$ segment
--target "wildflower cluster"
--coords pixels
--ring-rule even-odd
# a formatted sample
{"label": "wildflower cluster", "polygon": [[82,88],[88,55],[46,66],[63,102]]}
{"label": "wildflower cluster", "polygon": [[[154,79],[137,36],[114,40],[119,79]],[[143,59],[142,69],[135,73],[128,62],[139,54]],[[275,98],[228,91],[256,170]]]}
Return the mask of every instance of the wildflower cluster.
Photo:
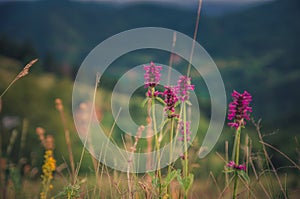
{"label": "wildflower cluster", "polygon": [[[155,90],[155,86],[159,83],[161,77],[160,73],[163,67],[155,65],[153,62],[150,62],[150,65],[145,65],[144,68],[145,72],[144,76],[145,84],[145,88],[149,88],[146,94],[147,97],[151,98],[153,97],[157,99],[158,96],[161,95],[164,97],[164,101],[165,105],[164,110],[166,115],[169,119],[174,117],[179,118],[179,114],[175,114],[175,108],[178,101],[182,102],[186,102],[189,98],[189,91],[194,91],[194,85],[191,85],[191,78],[186,76],[180,76],[176,86],[172,87],[173,86],[165,86],[164,92],[160,92]],[[186,121],[187,122],[180,121],[178,126],[180,133],[181,131],[182,137],[177,138],[182,141],[184,141],[184,126],[186,126],[186,137],[187,141],[190,141],[190,122]]]}
{"label": "wildflower cluster", "polygon": [[44,163],[42,167],[42,177],[41,175],[42,181],[43,189],[41,193],[40,194],[40,199],[46,199],[47,197],[47,193],[50,188],[50,191],[53,187],[52,183],[51,185],[51,181],[53,178],[53,172],[55,171],[56,167],[56,161],[53,156],[53,152],[50,148],[49,150],[46,150],[44,157]]}
{"label": "wildflower cluster", "polygon": [[228,118],[229,120],[233,120],[233,122],[229,122],[228,125],[237,129],[237,128],[242,127],[246,124],[245,119],[248,120],[250,120],[248,111],[249,112],[252,112],[252,108],[249,105],[252,100],[252,96],[246,91],[245,90],[243,94],[241,94],[234,90],[232,94],[233,100],[234,101],[229,104],[229,109]]}
{"label": "wildflower cluster", "polygon": [[[187,116],[186,106],[190,96],[190,91],[194,91],[194,85],[191,85],[191,78],[187,76],[180,76],[176,86],[165,86],[163,92],[156,90],[156,86],[158,85],[161,78],[161,74],[162,66],[157,66],[152,61],[149,65],[144,66],[145,73],[144,78],[145,88],[149,88],[146,93],[147,98],[145,102],[150,102],[147,104],[152,106],[150,111],[150,106],[148,108],[149,118],[151,117],[155,138],[155,143],[157,151],[157,156],[160,157],[160,143],[163,135],[157,135],[161,133],[157,131],[155,115],[155,100],[159,101],[160,103],[164,104],[164,111],[167,118],[164,125],[170,122],[170,143],[174,139],[178,139],[181,143],[184,151],[181,156],[182,160],[183,173],[183,177],[175,172],[176,171],[171,172],[171,166],[169,166],[169,173],[167,178],[171,178],[172,175],[174,179],[176,175],[178,180],[184,190],[185,199],[188,191],[192,183],[193,179],[193,175],[188,173],[188,157],[187,153],[188,147],[188,143],[191,139],[190,122],[186,120],[188,119]],[[158,169],[156,178],[158,182],[155,186],[157,186],[159,195],[163,195],[164,197],[168,197],[170,193],[163,193],[165,188],[169,185],[163,185],[162,177],[160,169]],[[180,109],[181,107],[180,114],[175,114],[176,105],[181,104]],[[175,122],[178,121],[177,125],[176,138],[174,138],[174,130],[176,129]],[[173,148],[173,144],[170,144],[170,152],[172,155]],[[160,160],[158,157],[157,167],[160,167]],[[180,136],[177,137],[177,131]],[[170,161],[172,158],[170,155]],[[169,190],[165,191],[168,192]]]}
{"label": "wildflower cluster", "polygon": [[164,101],[166,105],[164,109],[164,110],[167,114],[167,116],[168,118],[179,117],[178,114],[175,114],[175,106],[178,100],[178,99],[174,91],[173,87],[167,86],[165,86],[165,91],[163,92],[164,100]]}
{"label": "wildflower cluster", "polygon": [[44,159],[44,163],[42,167],[42,179],[51,179],[49,180],[53,179],[53,175],[52,175],[56,168],[56,161],[53,156],[53,152],[52,150],[48,150],[45,152]]}
{"label": "wildflower cluster", "polygon": [[[245,172],[246,170],[246,164],[239,164],[240,153],[240,141],[241,127],[244,127],[246,123],[245,120],[250,120],[250,116],[249,112],[252,112],[252,108],[249,106],[251,101],[252,101],[252,96],[246,90],[245,92],[241,94],[234,90],[232,94],[233,101],[229,104],[228,119],[232,121],[227,124],[230,126],[235,128],[236,129],[234,145],[233,151],[235,151],[234,156],[235,161],[230,161],[226,166],[230,168],[232,168],[237,171],[241,171]],[[235,172],[234,180],[234,184],[233,199],[235,199],[237,195],[238,183],[239,175],[240,175],[245,179],[247,179],[247,174],[240,174],[240,172]]]}
{"label": "wildflower cluster", "polygon": [[[150,98],[154,97],[155,98],[159,96],[160,93],[161,95],[161,92],[157,91],[153,91],[152,89],[148,89],[147,94],[146,92],[146,96]],[[153,86],[152,88],[154,88]]]}
{"label": "wildflower cluster", "polygon": [[145,82],[145,87],[154,87],[159,83],[161,76],[160,72],[162,69],[162,67],[154,64],[155,63],[151,62],[150,65],[146,65],[145,64],[144,69],[146,72],[144,76]]}
{"label": "wildflower cluster", "polygon": [[182,102],[187,101],[189,98],[189,91],[193,91],[194,89],[194,85],[191,85],[191,78],[186,76],[180,76],[179,80],[178,81],[178,85],[174,87],[174,90],[178,97],[181,101]]}
{"label": "wildflower cluster", "polygon": [[246,165],[245,164],[237,165],[234,161],[230,161],[226,166],[234,169],[246,171]]}
{"label": "wildflower cluster", "polygon": [[[181,135],[182,136],[178,137],[178,140],[183,141],[184,141],[184,132],[185,134],[184,127],[184,123],[185,122],[181,121],[179,123],[179,131]],[[190,128],[190,123],[192,122],[186,121],[185,126],[186,124],[186,141],[190,141],[190,137],[191,133]]]}
{"label": "wildflower cluster", "polygon": [[40,140],[46,151],[45,150],[44,159],[44,163],[42,167],[42,176],[41,174],[42,182],[42,190],[40,194],[40,199],[47,199],[47,197],[49,190],[53,189],[53,184],[52,186],[51,182],[53,178],[53,173],[56,169],[56,161],[53,154],[54,144],[54,137],[51,135],[47,135],[45,139],[45,131],[43,128],[39,127],[36,130],[37,135],[38,135]]}

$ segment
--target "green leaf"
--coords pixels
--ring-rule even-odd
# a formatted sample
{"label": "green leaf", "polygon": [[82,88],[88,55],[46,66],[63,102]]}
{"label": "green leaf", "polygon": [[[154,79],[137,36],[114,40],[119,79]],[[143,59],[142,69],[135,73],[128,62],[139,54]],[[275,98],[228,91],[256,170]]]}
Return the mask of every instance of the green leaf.
{"label": "green leaf", "polygon": [[168,175],[166,177],[164,182],[162,186],[164,187],[162,188],[165,188],[170,184],[173,179],[179,175],[180,175],[180,172],[175,170],[171,171],[173,172],[168,173]]}
{"label": "green leaf", "polygon": [[151,182],[154,187],[158,187],[159,183],[158,179],[155,174],[155,172],[148,172],[148,173],[151,177]]}
{"label": "green leaf", "polygon": [[176,107],[180,104],[181,104],[180,100],[179,100],[175,103],[174,107]]}
{"label": "green leaf", "polygon": [[184,184],[184,188],[186,192],[188,191],[193,183],[194,179],[194,176],[191,172],[186,179],[185,177]]}
{"label": "green leaf", "polygon": [[183,183],[184,185],[183,180],[181,176],[182,175],[177,175],[177,180],[182,188],[183,187],[184,187]]}
{"label": "green leaf", "polygon": [[165,120],[164,120],[160,126],[161,130],[163,128],[168,121],[168,119],[167,119]]}
{"label": "green leaf", "polygon": [[155,99],[163,105],[167,105],[166,104],[160,97],[155,97]]}
{"label": "green leaf", "polygon": [[148,97],[144,99],[141,105],[141,107],[144,107],[148,101],[150,99]]}
{"label": "green leaf", "polygon": [[250,179],[246,172],[242,170],[238,170],[238,175],[242,177],[243,179],[249,183],[250,181]]}
{"label": "green leaf", "polygon": [[222,172],[227,173],[231,173],[236,171],[232,169],[231,169],[227,169]]}
{"label": "green leaf", "polygon": [[20,169],[14,168],[16,167],[13,167],[9,168],[10,172],[10,176],[13,183],[15,189],[17,193],[21,193],[20,192],[22,188],[22,185],[21,174],[19,170]]}
{"label": "green leaf", "polygon": [[155,173],[153,172],[148,172],[146,173],[152,177],[156,176],[155,175]]}
{"label": "green leaf", "polygon": [[192,106],[192,104],[188,99],[186,102],[187,105]]}
{"label": "green leaf", "polygon": [[185,192],[189,192],[188,191],[193,183],[194,179],[194,175],[191,173],[185,178],[183,178],[179,175],[178,174],[177,179],[180,185],[185,191]]}

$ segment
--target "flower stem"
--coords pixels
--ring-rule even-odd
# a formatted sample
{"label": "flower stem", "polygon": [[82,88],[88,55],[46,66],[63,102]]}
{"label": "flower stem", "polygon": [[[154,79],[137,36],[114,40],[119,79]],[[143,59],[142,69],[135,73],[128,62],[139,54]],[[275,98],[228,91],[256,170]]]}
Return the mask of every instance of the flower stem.
{"label": "flower stem", "polygon": [[[240,125],[236,131],[235,143],[234,148],[235,146],[235,164],[238,165],[239,165],[239,156],[240,142],[240,138],[241,128]],[[235,170],[234,188],[233,197],[233,199],[236,199],[237,192],[238,186],[238,174]]]}
{"label": "flower stem", "polygon": [[[174,118],[171,118],[171,122],[170,137],[170,154],[169,159],[168,174],[170,174],[171,173],[172,165],[171,163],[173,158],[173,144],[174,128],[174,122],[175,122]],[[167,192],[170,196],[171,194],[171,188],[170,183],[167,188]]]}
{"label": "flower stem", "polygon": [[151,92],[152,92],[151,104],[152,116],[153,128],[155,137],[155,141],[157,156],[157,172],[159,183],[159,195],[161,195],[161,182],[162,182],[161,178],[160,161],[160,145],[158,137],[157,127],[156,124],[155,107],[155,100],[154,96],[155,88],[152,88]]}
{"label": "flower stem", "polygon": [[[183,162],[184,161],[183,165],[184,173],[183,179],[184,177],[187,181],[188,175],[188,150],[187,143],[188,145],[187,140],[187,120],[186,105],[185,100],[183,103],[182,101],[183,115],[183,119],[184,135],[184,158]],[[187,191],[189,190],[184,189],[184,199],[187,199]]]}
{"label": "flower stem", "polygon": [[[171,122],[170,137],[170,152],[169,163],[171,163],[173,158],[173,142],[172,144],[174,133],[174,122],[175,122],[174,118],[171,118]],[[169,174],[171,171],[171,166],[172,168],[171,164],[169,164],[168,171]]]}
{"label": "flower stem", "polygon": [[183,114],[184,130],[184,162],[185,160],[184,169],[184,177],[186,178],[188,175],[188,158],[187,143],[187,131],[186,120],[187,122],[186,113],[186,104],[187,103],[183,102]]}

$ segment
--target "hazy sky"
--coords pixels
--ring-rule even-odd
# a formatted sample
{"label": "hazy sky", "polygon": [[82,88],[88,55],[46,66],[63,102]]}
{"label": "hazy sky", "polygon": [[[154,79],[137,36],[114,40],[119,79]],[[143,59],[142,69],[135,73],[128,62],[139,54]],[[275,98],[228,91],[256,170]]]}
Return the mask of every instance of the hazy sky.
{"label": "hazy sky", "polygon": [[[200,0],[76,0],[79,1],[91,1],[114,2],[122,3],[123,2],[156,2],[169,2],[192,3],[198,2]],[[203,0],[203,2],[230,2],[243,3],[256,2],[271,1],[269,0]]]}
{"label": "hazy sky", "polygon": [[[105,2],[114,2],[118,3],[133,2],[167,2],[180,3],[187,4],[192,3],[196,3],[200,0],[73,0],[76,1],[82,1]],[[221,2],[225,3],[228,2],[243,3],[260,2],[269,1],[273,1],[271,0],[203,0],[203,2]],[[0,0],[0,2],[9,1],[36,1],[34,0]]]}

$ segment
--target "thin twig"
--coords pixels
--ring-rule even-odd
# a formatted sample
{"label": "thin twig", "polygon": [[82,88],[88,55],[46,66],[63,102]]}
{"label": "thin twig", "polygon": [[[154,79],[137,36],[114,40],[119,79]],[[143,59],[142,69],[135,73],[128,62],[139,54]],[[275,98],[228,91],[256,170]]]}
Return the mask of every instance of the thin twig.
{"label": "thin twig", "polygon": [[177,36],[176,32],[174,30],[173,36],[172,47],[170,56],[169,61],[168,74],[167,79],[167,83],[168,87],[170,84],[171,74],[173,62],[174,53],[173,55],[174,49],[176,44]]}
{"label": "thin twig", "polygon": [[71,144],[70,135],[69,131],[67,127],[66,119],[65,117],[63,104],[61,99],[58,98],[55,100],[56,108],[60,113],[61,119],[63,125],[65,136],[67,146],[68,150],[70,163],[71,167],[71,175],[72,183],[75,184],[75,168],[73,154]]}
{"label": "thin twig", "polygon": [[269,146],[267,147],[271,148],[282,155],[283,156],[289,161],[299,170],[300,170],[300,166],[296,163],[284,153],[279,150],[273,146],[263,141],[260,141],[260,143],[262,143],[264,145]]}
{"label": "thin twig", "polygon": [[217,183],[217,181],[215,177],[212,172],[213,171],[210,171],[210,175],[215,185],[215,186],[217,189],[219,196],[221,194],[221,190]]}
{"label": "thin twig", "polygon": [[[229,152],[228,145],[228,141],[225,141],[225,160],[227,164],[229,161]],[[227,172],[226,171],[225,176],[226,186],[229,186],[229,176]],[[226,164],[224,167],[226,168]]]}
{"label": "thin twig", "polygon": [[202,5],[202,0],[199,0],[198,8],[197,13],[197,17],[195,27],[193,39],[191,51],[189,59],[189,63],[187,73],[187,77],[189,77],[190,76],[191,64],[194,52],[195,45],[198,31],[199,24],[200,18],[201,9]]}
{"label": "thin twig", "polygon": [[224,193],[229,189],[229,185],[230,185],[234,178],[234,176],[232,176],[229,181],[229,182],[228,186],[225,187],[218,198],[219,199],[223,198]]}
{"label": "thin twig", "polygon": [[133,195],[131,182],[130,175],[130,170],[132,166],[133,161],[133,157],[134,153],[136,150],[137,145],[142,133],[143,132],[145,127],[144,126],[140,126],[137,131],[137,133],[135,137],[135,141],[133,146],[131,148],[131,152],[128,160],[127,177],[128,184],[129,196],[130,199],[133,199]]}
{"label": "thin twig", "polygon": [[[96,75],[94,90],[93,97],[93,101],[92,101],[90,113],[88,122],[86,136],[83,149],[82,150],[78,166],[76,170],[76,174],[75,176],[77,177],[81,166],[85,150],[87,142],[89,139],[89,135],[90,127],[92,119],[92,118],[94,111],[95,101],[97,89],[100,81],[100,77],[98,73]],[[92,159],[95,170],[95,162],[93,156]]]}
{"label": "thin twig", "polygon": [[[264,153],[265,156],[267,160],[272,168],[272,172],[273,171],[275,176],[277,180],[281,190],[285,198],[287,199],[287,196],[281,182],[279,177],[276,171],[275,167],[272,162],[270,158],[266,149],[265,145],[262,145]],[[256,124],[253,120],[253,124],[255,125],[257,133],[258,133],[259,139],[262,144],[264,142],[262,136],[260,129],[260,125],[261,121],[260,119]]]}
{"label": "thin twig", "polygon": [[239,176],[240,180],[244,185],[246,188],[251,194],[254,198],[257,198],[253,192],[250,188],[248,184],[248,182],[246,182],[243,178]]}

